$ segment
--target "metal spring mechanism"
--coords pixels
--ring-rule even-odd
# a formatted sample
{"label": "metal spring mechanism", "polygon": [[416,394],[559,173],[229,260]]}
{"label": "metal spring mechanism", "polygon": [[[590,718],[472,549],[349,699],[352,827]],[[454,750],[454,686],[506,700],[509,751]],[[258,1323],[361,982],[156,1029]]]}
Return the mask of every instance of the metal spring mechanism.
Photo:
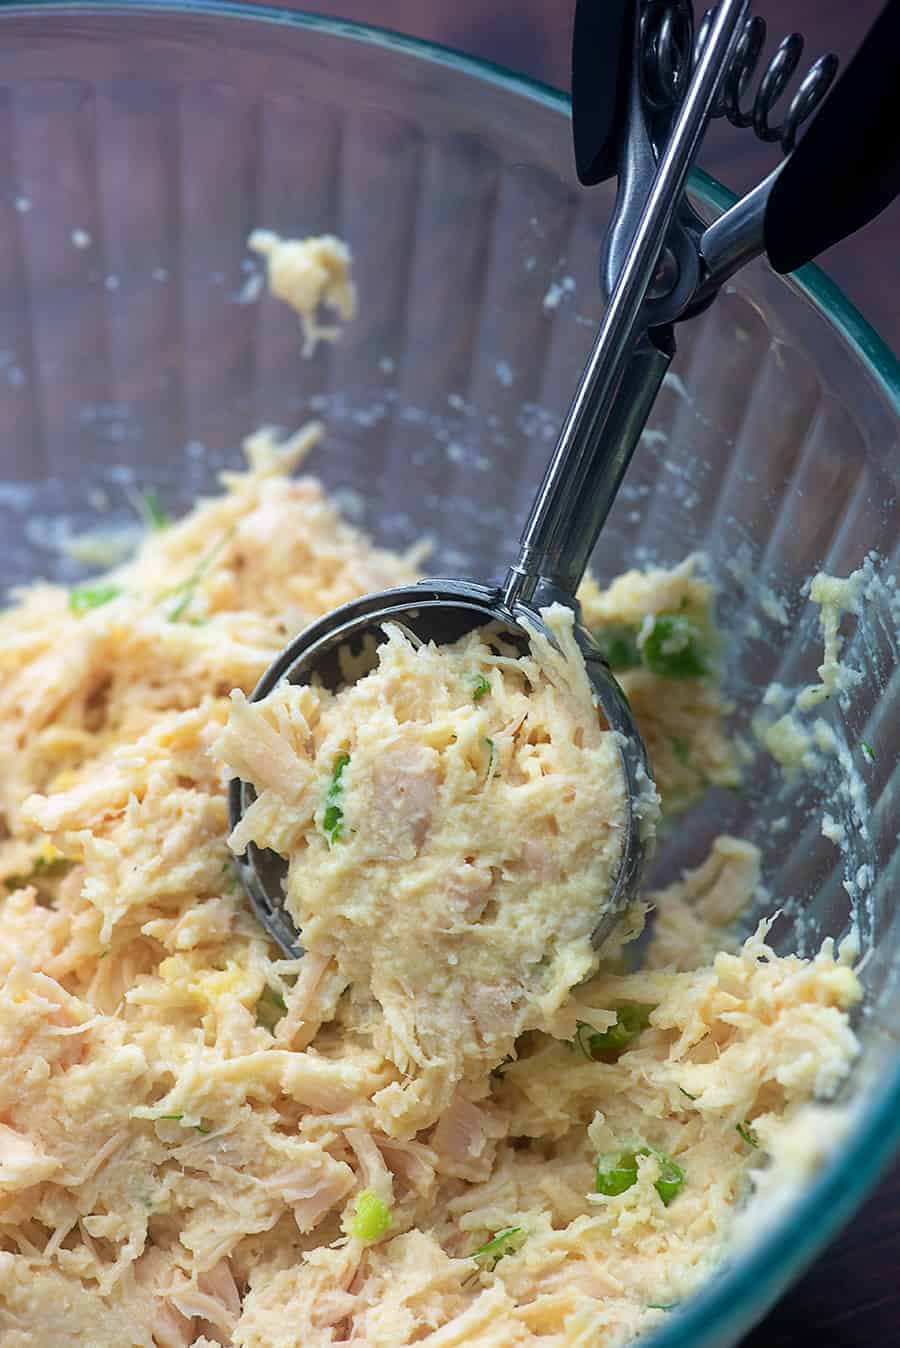
{"label": "metal spring mechanism", "polygon": [[[752,127],[759,140],[779,143],[785,155],[791,153],[801,127],[822,101],[836,74],[839,59],[833,54],[822,55],[811,66],[788,103],[781,122],[773,121],[773,111],[800,63],[804,45],[803,36],[795,32],[785,37],[763,69],[753,97],[743,102],[760,69],[767,28],[764,18],[752,15],[743,22],[712,116],[725,117],[737,128]],[[641,17],[642,71],[645,95],[651,108],[658,113],[670,112],[679,105],[693,68],[706,44],[715,10],[707,10],[695,36],[691,0],[646,0]]]}

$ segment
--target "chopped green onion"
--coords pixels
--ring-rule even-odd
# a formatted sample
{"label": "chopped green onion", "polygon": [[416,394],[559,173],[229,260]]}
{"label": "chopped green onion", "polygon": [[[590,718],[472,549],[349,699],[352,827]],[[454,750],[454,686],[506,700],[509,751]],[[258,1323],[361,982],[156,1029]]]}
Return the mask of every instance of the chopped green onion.
{"label": "chopped green onion", "polygon": [[72,860],[62,855],[48,856],[41,854],[35,859],[33,870],[34,876],[65,874],[75,864]]}
{"label": "chopped green onion", "polygon": [[637,631],[635,627],[623,624],[604,627],[595,630],[593,635],[602,654],[612,670],[620,671],[638,667],[641,662],[641,655],[637,641]]}
{"label": "chopped green onion", "polygon": [[322,830],[331,846],[341,838],[343,826],[343,809],[339,802],[343,792],[342,776],[345,768],[350,761],[350,755],[342,752],[335,761],[328,790],[325,799],[325,807],[323,815]]}
{"label": "chopped green onion", "polygon": [[759,1139],[755,1131],[746,1119],[744,1122],[735,1124],[736,1130],[744,1142],[750,1147],[755,1149],[759,1147]]}
{"label": "chopped green onion", "polygon": [[871,744],[863,740],[861,744],[862,751],[865,757],[872,763],[875,759],[875,753]]}
{"label": "chopped green onion", "polygon": [[669,1205],[682,1189],[685,1179],[684,1171],[673,1159],[663,1152],[655,1152],[660,1164],[660,1175],[653,1185],[665,1206]]}
{"label": "chopped green onion", "polygon": [[639,642],[639,628],[626,624],[614,624],[594,630],[593,635],[602,654],[613,671],[619,672],[644,666],[653,672],[676,678],[699,677],[709,672],[703,650],[703,634],[698,625],[682,613],[662,613],[645,622],[646,633]]}
{"label": "chopped green onion", "polygon": [[616,1023],[604,1031],[597,1031],[588,1023],[581,1021],[576,1022],[576,1034],[570,1046],[578,1049],[590,1060],[614,1060],[625,1051],[649,1024],[649,1016],[656,1008],[655,1004],[623,1003],[616,1010]]}
{"label": "chopped green onion", "polygon": [[193,598],[195,588],[195,584],[190,584],[186,583],[182,588],[180,593],[168,616],[168,621],[175,622],[179,620],[190,604]]}
{"label": "chopped green onion", "polygon": [[707,663],[702,651],[702,634],[697,625],[688,618],[680,614],[661,614],[653,618],[642,644],[641,654],[644,665],[652,672],[672,678],[684,678],[701,677],[708,672]]}
{"label": "chopped green onion", "polygon": [[215,544],[200,561],[188,579],[168,593],[176,600],[168,615],[168,621],[175,622],[181,618],[193,600],[197,587],[220,552],[224,549],[235,533],[234,525]]}
{"label": "chopped green onion", "polygon": [[272,1032],[277,1024],[287,1010],[286,1002],[279,992],[267,983],[256,1004],[256,1024]]}
{"label": "chopped green onion", "polygon": [[37,879],[64,875],[76,864],[70,858],[60,855],[49,857],[39,853],[35,858],[30,871],[26,873],[9,875],[1,882],[11,891],[21,888]]}
{"label": "chopped green onion", "polygon": [[[155,1116],[155,1121],[171,1121],[180,1122],[185,1118],[183,1112],[163,1115]],[[201,1124],[193,1125],[194,1130],[202,1134],[209,1134],[212,1130]]]}
{"label": "chopped green onion", "polygon": [[474,677],[472,697],[473,702],[477,704],[482,699],[490,693],[491,688],[490,683],[486,676],[480,673]]}
{"label": "chopped green onion", "polygon": [[675,756],[683,765],[688,766],[690,761],[690,746],[687,740],[677,737],[672,737],[670,741],[673,752]]}
{"label": "chopped green onion", "polygon": [[149,528],[153,530],[160,530],[166,528],[170,522],[170,517],[164,507],[157,492],[151,488],[141,493],[141,511]]}
{"label": "chopped green onion", "polygon": [[357,1196],[354,1215],[351,1225],[351,1234],[364,1242],[373,1242],[386,1232],[391,1222],[390,1210],[387,1204],[381,1197],[371,1190],[364,1190]]}
{"label": "chopped green onion", "polygon": [[638,1169],[635,1152],[624,1152],[600,1155],[596,1164],[595,1183],[595,1191],[609,1197],[616,1196],[630,1189],[637,1181]]}
{"label": "chopped green onion", "polygon": [[93,586],[89,585],[77,586],[70,590],[68,598],[69,610],[78,617],[95,608],[102,606],[115,599],[123,593],[121,587],[115,584],[101,584]]}
{"label": "chopped green onion", "polygon": [[597,1033],[593,1026],[584,1021],[576,1021],[576,1034],[572,1040],[565,1041],[570,1050],[580,1050],[585,1058],[592,1059],[593,1055],[591,1049],[591,1037]]}
{"label": "chopped green onion", "polygon": [[595,1191],[606,1196],[616,1196],[628,1190],[638,1181],[638,1158],[653,1155],[658,1159],[660,1170],[659,1178],[653,1184],[664,1206],[668,1206],[682,1189],[685,1179],[684,1170],[666,1153],[647,1147],[637,1149],[602,1155],[598,1160],[596,1166]]}
{"label": "chopped green onion", "polygon": [[483,1262],[484,1266],[490,1271],[494,1268],[501,1258],[514,1253],[521,1249],[527,1238],[526,1234],[522,1228],[517,1226],[501,1229],[492,1238],[472,1252],[470,1257]]}
{"label": "chopped green onion", "polygon": [[341,807],[333,804],[326,807],[323,819],[323,828],[326,835],[332,845],[340,836],[343,813]]}

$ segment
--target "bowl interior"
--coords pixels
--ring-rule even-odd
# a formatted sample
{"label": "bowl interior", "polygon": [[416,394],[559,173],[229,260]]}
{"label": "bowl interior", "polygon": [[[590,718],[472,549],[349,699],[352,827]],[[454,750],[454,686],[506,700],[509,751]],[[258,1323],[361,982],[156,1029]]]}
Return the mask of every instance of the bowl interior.
{"label": "bowl interior", "polygon": [[[8,585],[42,575],[69,582],[137,535],[136,494],[151,486],[176,511],[214,488],[218,471],[239,461],[241,438],[263,422],[291,429],[312,416],[328,422],[328,439],[310,463],[349,514],[393,548],[432,537],[434,573],[490,579],[505,567],[596,326],[598,245],[612,204],[609,188],[580,191],[572,173],[567,105],[561,96],[459,57],[384,34],[264,10],[142,5],[8,6],[0,11],[0,150],[7,187],[0,208],[0,558]],[[666,841],[654,879],[700,860],[712,836],[726,829],[761,845],[770,896],[748,920],[780,907],[772,942],[805,953],[856,924],[866,960],[859,1118],[842,1158],[756,1250],[674,1319],[658,1342],[733,1343],[861,1195],[900,1132],[897,1054],[900,927],[897,904],[898,646],[894,570],[900,380],[880,342],[815,268],[785,282],[757,263],[744,271],[705,314],[678,331],[679,353],[592,563],[599,578],[702,551],[719,586],[728,690],[749,759],[742,791],[713,790]],[[822,644],[805,586],[819,569],[843,575],[869,567],[872,601],[849,630],[845,654],[862,678],[824,713],[838,742],[818,776],[787,781],[771,758],[754,751],[754,720],[766,687],[814,682]],[[256,225],[294,236],[333,231],[352,245],[361,312],[337,343],[302,361],[296,317],[259,291],[259,268],[245,244]],[[721,210],[728,194],[698,174],[692,188],[702,211]],[[841,849],[821,835],[825,808],[847,830]],[[97,547],[71,541],[102,527]]]}

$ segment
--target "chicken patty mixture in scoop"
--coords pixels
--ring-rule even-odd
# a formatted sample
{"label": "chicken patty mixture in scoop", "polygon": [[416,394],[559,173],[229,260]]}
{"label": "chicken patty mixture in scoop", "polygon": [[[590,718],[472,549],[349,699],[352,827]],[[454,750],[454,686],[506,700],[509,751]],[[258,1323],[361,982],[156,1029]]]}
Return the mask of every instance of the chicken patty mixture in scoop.
{"label": "chicken patty mixture in scoop", "polygon": [[[318,687],[280,686],[259,704],[251,704],[236,690],[227,732],[218,747],[232,770],[260,793],[230,839],[238,854],[252,841],[290,858],[286,903],[308,952],[332,957],[359,1000],[371,994],[374,1041],[410,1080],[410,1085],[389,1087],[378,1101],[386,1130],[409,1134],[436,1121],[460,1079],[485,1073],[513,1053],[515,1041],[525,1030],[550,1028],[568,992],[597,966],[590,935],[608,908],[622,851],[627,806],[617,735],[602,727],[569,610],[557,605],[542,615],[554,640],[535,630],[530,654],[522,655],[490,629],[474,633],[445,648],[416,644],[398,627],[389,625],[373,671],[335,694]],[[649,830],[655,822],[656,796],[650,784],[640,805]]]}

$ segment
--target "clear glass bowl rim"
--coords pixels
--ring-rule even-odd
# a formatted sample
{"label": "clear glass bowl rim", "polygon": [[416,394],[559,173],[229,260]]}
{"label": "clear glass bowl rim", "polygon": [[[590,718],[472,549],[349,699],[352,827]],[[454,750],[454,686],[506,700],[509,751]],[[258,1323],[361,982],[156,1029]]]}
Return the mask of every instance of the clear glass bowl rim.
{"label": "clear glass bowl rim", "polygon": [[[756,1244],[718,1274],[646,1340],[649,1348],[698,1348],[732,1342],[735,1325],[744,1333],[795,1279],[863,1201],[900,1147],[900,1057],[869,1096],[868,1106],[846,1135],[841,1151],[819,1173],[777,1224]],[[569,95],[540,81],[451,48],[380,27],[293,9],[281,9],[215,0],[0,0],[0,20],[45,12],[116,15],[131,22],[142,14],[197,16],[292,27],[390,50],[451,69],[569,116]],[[900,361],[858,310],[819,267],[809,263],[784,281],[806,298],[835,328],[900,419]],[[720,214],[738,199],[730,190],[702,170],[693,171],[690,187],[702,203]]]}

